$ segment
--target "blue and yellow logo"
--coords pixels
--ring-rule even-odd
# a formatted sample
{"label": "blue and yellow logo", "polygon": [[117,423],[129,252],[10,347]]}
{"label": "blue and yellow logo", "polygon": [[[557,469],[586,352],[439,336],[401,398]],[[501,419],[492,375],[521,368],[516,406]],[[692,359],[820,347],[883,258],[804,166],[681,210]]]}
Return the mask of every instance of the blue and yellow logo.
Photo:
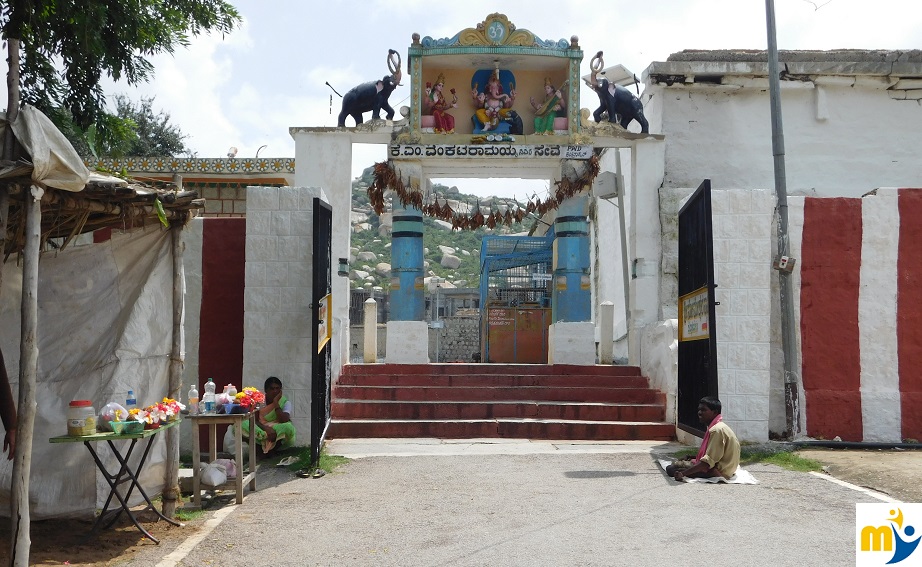
{"label": "blue and yellow logo", "polygon": [[[856,550],[858,565],[922,565],[922,550],[914,555],[922,539],[922,535],[917,535],[917,528],[908,522],[902,508],[911,511],[918,508],[920,504],[901,504],[899,508],[894,504],[856,504]],[[917,557],[921,562],[912,561],[904,562],[908,559]],[[889,558],[884,564],[879,562]],[[915,514],[916,519],[920,514]]]}

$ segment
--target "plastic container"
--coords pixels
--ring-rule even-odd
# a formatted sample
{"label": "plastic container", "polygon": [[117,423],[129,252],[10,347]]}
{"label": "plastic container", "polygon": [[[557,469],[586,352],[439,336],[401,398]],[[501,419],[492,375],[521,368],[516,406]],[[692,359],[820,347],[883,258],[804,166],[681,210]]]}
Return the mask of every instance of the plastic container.
{"label": "plastic container", "polygon": [[204,406],[204,413],[213,413],[215,409],[215,384],[211,378],[209,378],[204,387],[205,391],[202,401]]}
{"label": "plastic container", "polygon": [[95,411],[90,400],[74,400],[70,402],[67,413],[67,427],[68,435],[73,436],[91,435],[97,432]]}
{"label": "plastic container", "polygon": [[194,383],[190,388],[188,395],[188,413],[191,415],[197,415],[199,412],[199,393]]}
{"label": "plastic container", "polygon": [[135,396],[133,390],[129,390],[127,396],[125,407],[129,411],[137,408],[137,401]]}
{"label": "plastic container", "polygon": [[117,422],[113,421],[109,423],[114,433],[119,435],[124,434],[136,434],[142,432],[144,428],[144,423],[134,420],[130,420],[128,421],[123,421]]}

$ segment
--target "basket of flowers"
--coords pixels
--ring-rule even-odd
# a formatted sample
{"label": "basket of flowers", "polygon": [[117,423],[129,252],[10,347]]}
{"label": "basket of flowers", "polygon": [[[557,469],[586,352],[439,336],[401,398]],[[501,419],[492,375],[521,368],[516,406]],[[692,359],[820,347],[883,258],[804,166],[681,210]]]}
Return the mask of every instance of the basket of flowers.
{"label": "basket of flowers", "polygon": [[185,408],[183,404],[174,399],[164,397],[162,401],[157,406],[165,418],[162,420],[170,422],[180,419],[181,413]]}
{"label": "basket of flowers", "polygon": [[143,429],[157,429],[160,425],[160,419],[158,414],[156,413],[155,406],[148,406],[144,408],[134,408],[129,411],[129,419],[133,419],[143,424]]}
{"label": "basket of flowers", "polygon": [[108,423],[112,431],[118,435],[140,433],[144,428],[144,424],[135,418],[136,412],[133,416],[130,411],[120,407],[113,412],[112,418]]}

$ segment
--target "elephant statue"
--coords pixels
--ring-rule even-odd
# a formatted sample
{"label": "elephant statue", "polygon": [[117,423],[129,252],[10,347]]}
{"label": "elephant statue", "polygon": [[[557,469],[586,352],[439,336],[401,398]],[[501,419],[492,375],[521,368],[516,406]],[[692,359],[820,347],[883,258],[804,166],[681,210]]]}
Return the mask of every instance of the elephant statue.
{"label": "elephant statue", "polygon": [[607,111],[609,122],[616,122],[626,129],[632,120],[636,120],[641,127],[641,133],[649,133],[649,126],[643,111],[643,103],[625,87],[610,82],[604,78],[598,80],[597,76],[604,65],[601,51],[596,54],[590,63],[591,71],[591,78],[588,85],[598,94],[600,101],[600,107],[592,114],[597,122],[601,122],[603,113]]}
{"label": "elephant statue", "polygon": [[381,110],[385,111],[388,120],[392,119],[395,113],[394,109],[388,104],[388,98],[399,84],[402,77],[400,55],[395,50],[389,49],[387,61],[391,75],[386,75],[380,80],[363,83],[351,89],[343,96],[341,112],[338,117],[338,127],[345,127],[346,116],[352,116],[357,126],[363,123],[362,113],[372,111],[372,119],[379,119]]}

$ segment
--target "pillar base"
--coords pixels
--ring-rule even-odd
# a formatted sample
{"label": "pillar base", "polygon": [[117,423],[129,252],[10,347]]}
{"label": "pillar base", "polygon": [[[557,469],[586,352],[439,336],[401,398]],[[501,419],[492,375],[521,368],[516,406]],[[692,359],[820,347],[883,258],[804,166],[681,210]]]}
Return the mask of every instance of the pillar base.
{"label": "pillar base", "polygon": [[426,364],[430,362],[428,356],[428,324],[424,321],[388,321],[387,326],[385,361],[389,364]]}
{"label": "pillar base", "polygon": [[560,322],[550,325],[548,337],[548,364],[595,365],[596,360],[595,328],[593,322]]}

